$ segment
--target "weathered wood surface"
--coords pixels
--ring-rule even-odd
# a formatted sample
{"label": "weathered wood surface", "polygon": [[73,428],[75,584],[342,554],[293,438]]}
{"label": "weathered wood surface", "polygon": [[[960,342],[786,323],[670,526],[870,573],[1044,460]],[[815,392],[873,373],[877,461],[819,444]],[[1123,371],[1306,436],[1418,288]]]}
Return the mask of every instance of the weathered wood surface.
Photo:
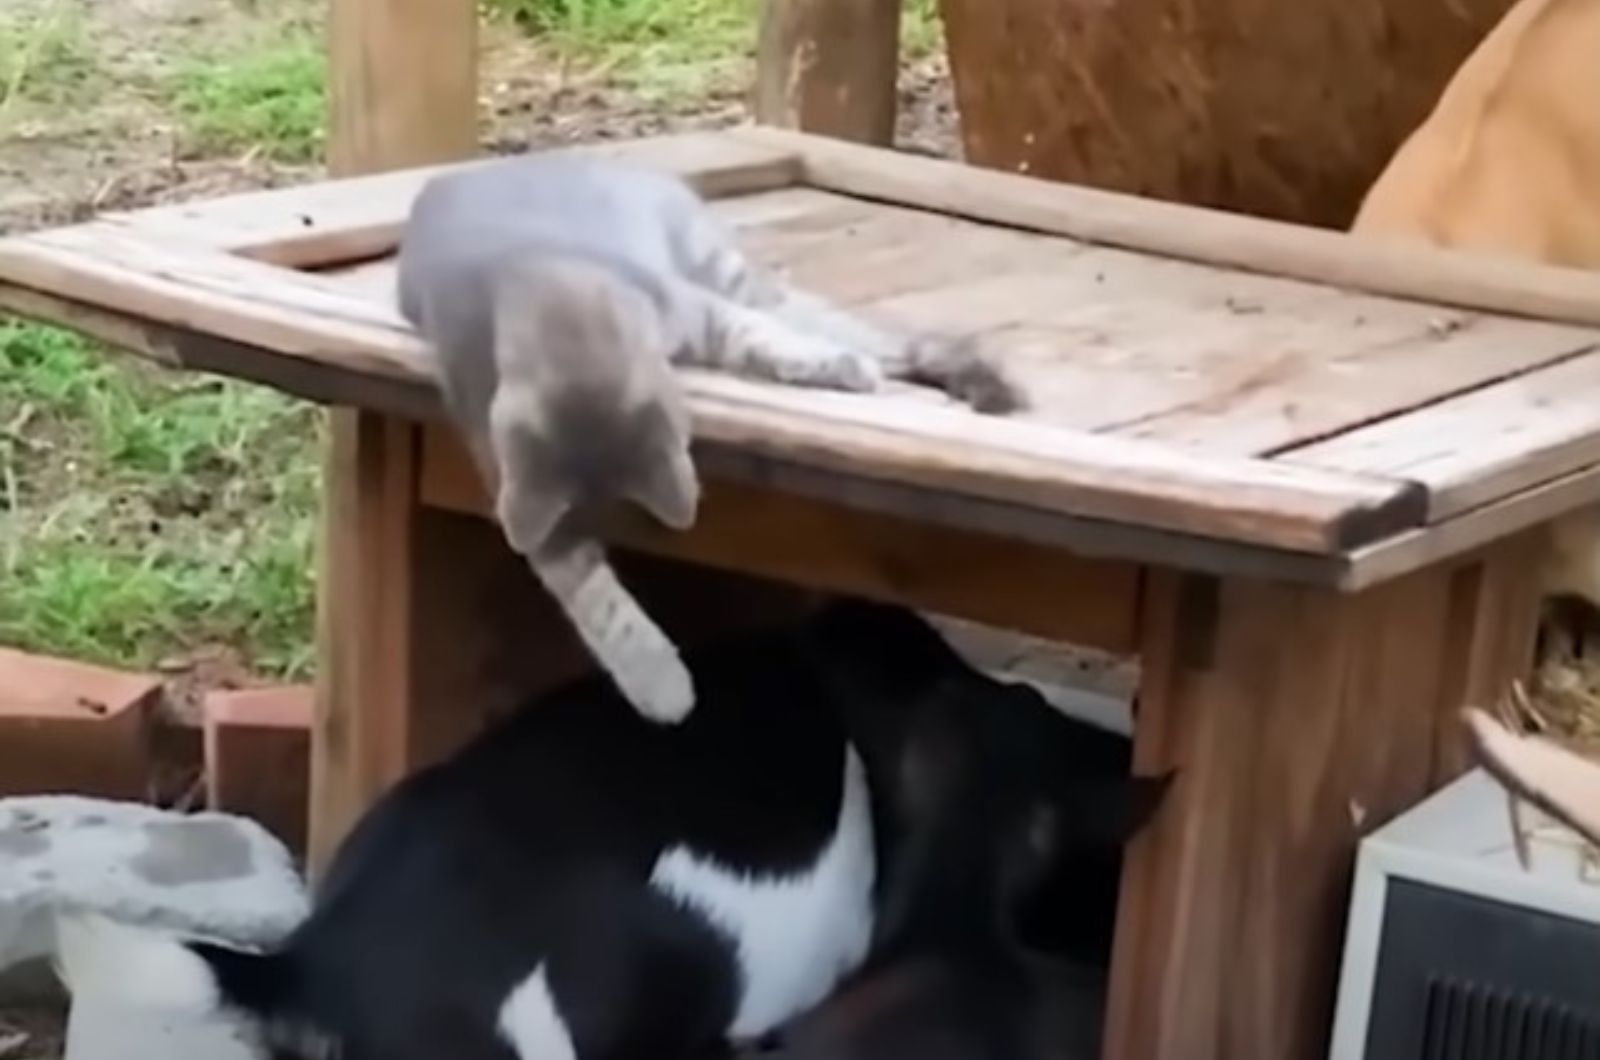
{"label": "weathered wood surface", "polygon": [[1537,607],[1540,540],[1532,535],[1510,538],[1459,564],[1443,564],[1346,597],[1256,582],[1153,573],[1147,589],[1134,767],[1142,775],[1178,770],[1173,790],[1152,828],[1133,841],[1123,880],[1104,1056],[1166,1060],[1275,1060],[1325,1056],[1350,870],[1359,838],[1458,774],[1466,765],[1459,711],[1463,706],[1492,704],[1530,664]]}
{"label": "weathered wood surface", "polygon": [[[850,593],[995,623],[1062,642],[1129,654],[1136,650],[1136,608],[1139,567],[1125,562],[1083,559],[1063,550],[869,512],[719,479],[707,481],[696,525],[686,533],[670,532],[641,514],[625,510],[608,536],[624,547],[705,567],[723,568],[829,591]],[[425,431],[419,478],[420,499],[430,506],[492,518],[492,507],[476,470],[454,431],[441,425]]]}
{"label": "weathered wood surface", "polygon": [[[99,222],[136,226],[141,232],[160,232],[174,240],[222,249],[235,254],[291,268],[324,268],[392,253],[408,209],[424,182],[446,169],[479,164],[483,159],[427,165],[267,190],[100,215]],[[560,148],[565,151],[636,162],[683,176],[709,197],[790,187],[798,177],[800,158],[791,148],[770,146],[715,134],[690,133]]]}
{"label": "weathered wood surface", "polygon": [[1600,277],[1584,271],[1490,259],[1429,246],[1374,244],[1339,232],[1051,181],[772,128],[750,127],[725,131],[728,138],[798,155],[803,184],[879,202],[909,206],[995,225],[1034,231],[1151,254],[1397,298],[1600,327]]}
{"label": "weathered wood surface", "polygon": [[[1431,520],[1451,519],[1600,465],[1600,426],[1571,395],[1600,347],[1600,277],[1365,244],[1351,237],[1006,176],[774,129],[645,140],[613,150],[697,179],[754,256],[888,326],[970,331],[1027,386],[1034,406],[1023,417],[988,418],[900,392],[867,398],[783,388],[688,372],[702,442],[763,461],[757,475],[787,467],[1192,537],[1329,556],[1375,547]],[[303,379],[309,396],[359,394],[364,380],[420,408],[431,388],[426,351],[396,314],[387,264],[371,256],[389,248],[422,176],[411,172],[162,209],[0,241],[0,300],[24,302],[66,295],[80,319],[85,306],[211,341],[208,367],[270,382]],[[283,265],[335,265],[314,273]]]}
{"label": "weathered wood surface", "polygon": [[[356,405],[331,409],[325,461],[317,625],[318,654],[309,853],[312,873],[322,872],[350,827],[381,793],[404,775],[450,752],[473,728],[452,689],[439,689],[434,677],[450,668],[448,645],[435,667],[434,646],[444,632],[463,639],[470,626],[466,613],[449,607],[449,573],[427,561],[438,518],[418,507],[414,482],[421,434],[414,423]],[[472,155],[476,142],[476,10],[471,4],[430,0],[332,0],[330,10],[330,118],[328,158],[333,174],[346,175],[460,159]],[[208,260],[254,267],[222,281],[220,298],[274,303],[278,296],[248,285],[294,284],[298,274],[207,249],[198,252]],[[187,273],[180,260],[144,268],[144,273],[170,274],[166,281],[205,287],[205,279]],[[201,334],[217,333],[210,316],[182,320]],[[164,230],[144,240],[153,249],[177,238]],[[317,312],[338,320],[340,307],[318,303]],[[268,320],[299,312],[280,304]],[[344,342],[345,336],[323,336],[321,346]],[[316,301],[317,291],[301,288],[296,295]]]}
{"label": "weathered wood surface", "polygon": [[758,44],[753,109],[758,122],[886,146],[892,142],[895,128],[902,0],[764,0]]}
{"label": "weathered wood surface", "polygon": [[1123,0],[1117,3],[1086,3],[1081,0],[942,0],[967,157],[976,164],[1194,204],[1343,228],[1354,214],[1361,197],[1406,134],[1423,118],[1458,65],[1511,4],[1509,0],[1460,0],[1449,4],[1356,0],[1262,2],[1258,0]]}

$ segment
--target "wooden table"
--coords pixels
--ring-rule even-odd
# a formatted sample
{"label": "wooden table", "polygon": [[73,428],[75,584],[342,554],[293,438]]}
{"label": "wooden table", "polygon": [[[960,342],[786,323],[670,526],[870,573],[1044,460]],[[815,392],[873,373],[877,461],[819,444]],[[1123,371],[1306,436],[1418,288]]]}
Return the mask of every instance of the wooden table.
{"label": "wooden table", "polygon": [[[1122,893],[1106,1056],[1168,1060],[1311,1060],[1325,1047],[1344,900],[1356,839],[1463,768],[1457,708],[1491,700],[1529,664],[1545,521],[1600,494],[1600,280],[1589,275],[1363,245],[1350,237],[1051,184],[776,130],[739,129],[603,147],[692,177],[760,259],[785,265],[795,279],[890,323],[977,328],[1031,388],[1036,407],[1022,419],[986,418],[909,393],[869,397],[792,390],[691,374],[699,458],[711,481],[698,527],[678,536],[634,519],[615,531],[628,550],[677,560],[653,573],[677,592],[646,593],[648,606],[734,613],[756,601],[712,569],[867,595],[1142,658],[1135,755],[1139,771],[1181,770],[1169,805],[1132,850]],[[482,705],[586,664],[498,535],[425,371],[427,354],[393,310],[390,253],[423,169],[135,212],[0,241],[0,307],[77,329],[170,364],[255,380],[314,400],[367,410],[323,574],[324,622],[313,822],[325,846],[395,776],[449,749],[479,722]]]}

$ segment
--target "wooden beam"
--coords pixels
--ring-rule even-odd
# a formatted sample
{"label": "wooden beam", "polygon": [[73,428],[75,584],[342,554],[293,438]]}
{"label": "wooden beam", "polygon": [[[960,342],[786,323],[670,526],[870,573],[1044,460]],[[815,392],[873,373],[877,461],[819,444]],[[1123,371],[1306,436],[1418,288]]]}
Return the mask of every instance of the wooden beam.
{"label": "wooden beam", "polygon": [[874,144],[892,145],[895,130],[902,0],[766,0],[760,29],[754,107],[757,122]]}
{"label": "wooden beam", "polygon": [[[1061,550],[1004,537],[973,533],[813,500],[769,488],[709,478],[696,527],[685,533],[671,533],[642,515],[620,519],[611,538],[618,544],[653,555],[820,589],[899,603],[1105,651],[1134,652],[1139,567],[1131,563],[1084,558]],[[420,491],[423,504],[487,518],[492,510],[473,466],[452,430],[439,425],[425,431]]]}
{"label": "wooden beam", "polygon": [[[418,531],[415,480],[418,431],[412,423],[354,409],[333,410],[324,491],[316,696],[309,854],[313,874],[321,871],[350,827],[376,796],[416,764],[437,751],[421,736],[440,728],[422,721],[411,672],[413,545]],[[330,100],[328,159],[335,176],[451,161],[475,153],[477,6],[470,0],[329,0]]]}
{"label": "wooden beam", "polygon": [[1177,779],[1153,825],[1131,843],[1123,879],[1104,1056],[1165,1060],[1265,1060],[1325,1056],[1349,883],[1359,839],[1458,774],[1466,765],[1461,707],[1491,705],[1531,664],[1542,539],[1534,533],[1501,541],[1466,563],[1440,564],[1354,595],[1240,580],[1217,580],[1172,572],[1152,572],[1146,597],[1134,767],[1139,774],[1177,773]]}
{"label": "wooden beam", "polygon": [[417,431],[406,422],[352,410],[334,410],[323,469],[323,504],[317,604],[317,657],[308,854],[313,873],[319,873],[352,823],[413,755],[405,725],[404,707],[412,698],[409,666],[411,591],[410,583]]}
{"label": "wooden beam", "polygon": [[[409,206],[429,179],[473,163],[453,161],[303,184],[99,215],[96,221],[197,244],[289,268],[323,270],[394,253]],[[793,186],[799,179],[799,159],[794,153],[750,144],[711,131],[667,134],[616,141],[547,147],[549,153],[610,158],[679,175],[709,199],[759,193]]]}
{"label": "wooden beam", "polygon": [[435,164],[469,157],[477,153],[477,7],[468,0],[329,0],[329,130],[327,157],[331,173],[341,176]]}

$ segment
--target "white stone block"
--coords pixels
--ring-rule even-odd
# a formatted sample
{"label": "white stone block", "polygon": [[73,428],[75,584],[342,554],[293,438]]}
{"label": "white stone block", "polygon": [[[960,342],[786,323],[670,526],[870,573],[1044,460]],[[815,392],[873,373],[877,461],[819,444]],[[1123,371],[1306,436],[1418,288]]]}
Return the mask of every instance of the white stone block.
{"label": "white stone block", "polygon": [[273,945],[305,917],[309,898],[287,848],[253,820],[221,813],[179,814],[139,804],[66,796],[0,798],[0,968],[54,952],[53,914],[58,909],[94,911],[123,922],[252,947]]}

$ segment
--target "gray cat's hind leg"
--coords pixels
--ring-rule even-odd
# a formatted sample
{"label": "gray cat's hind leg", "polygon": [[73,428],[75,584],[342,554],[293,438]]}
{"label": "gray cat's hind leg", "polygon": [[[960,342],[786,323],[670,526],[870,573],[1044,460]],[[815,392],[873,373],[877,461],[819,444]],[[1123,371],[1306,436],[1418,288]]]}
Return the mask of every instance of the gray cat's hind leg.
{"label": "gray cat's hind leg", "polygon": [[492,423],[493,450],[500,460],[494,511],[505,535],[563,611],[587,649],[642,717],[667,725],[683,721],[694,708],[696,696],[692,678],[674,643],[652,620],[617,577],[600,543],[590,540],[565,540],[561,528],[570,510],[566,496],[551,482],[541,480],[534,467],[521,457],[523,443],[512,416],[502,415]]}
{"label": "gray cat's hind leg", "polygon": [[805,291],[769,282],[750,289],[761,292],[765,311],[802,332],[819,335],[872,356],[887,377],[933,387],[980,412],[1000,414],[1023,410],[1027,404],[1021,390],[990,360],[982,356],[975,338],[925,334],[907,338],[889,333]]}
{"label": "gray cat's hind leg", "polygon": [[706,292],[699,295],[703,342],[690,344],[683,355],[687,361],[750,378],[765,379],[790,385],[858,392],[878,391],[883,381],[882,366],[868,353],[820,335],[798,330],[779,317]]}

